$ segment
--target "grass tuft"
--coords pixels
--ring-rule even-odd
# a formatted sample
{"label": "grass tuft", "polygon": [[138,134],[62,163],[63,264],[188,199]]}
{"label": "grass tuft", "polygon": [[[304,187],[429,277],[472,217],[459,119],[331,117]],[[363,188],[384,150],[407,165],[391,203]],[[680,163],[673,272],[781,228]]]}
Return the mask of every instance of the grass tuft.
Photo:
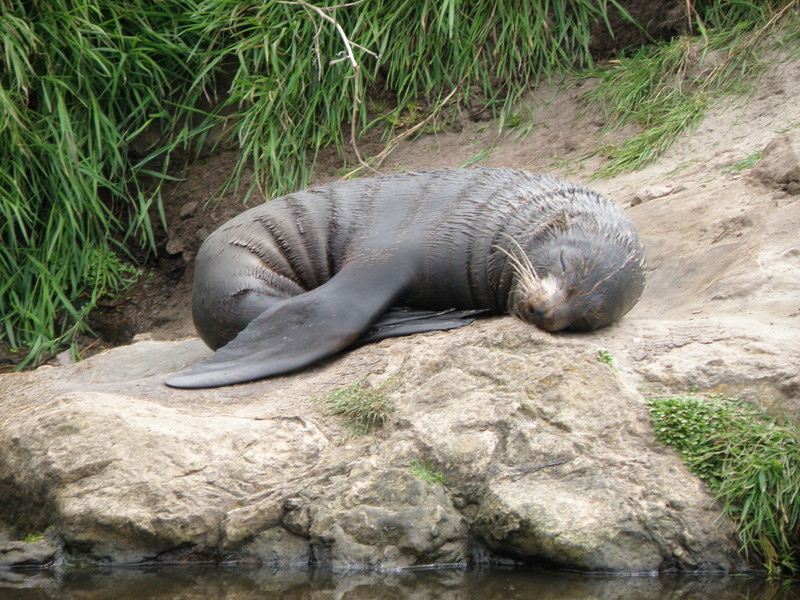
{"label": "grass tuft", "polygon": [[99,258],[125,254],[128,243],[155,248],[155,239],[148,211],[160,209],[159,184],[166,176],[169,151],[182,140],[178,133],[169,141],[142,147],[142,155],[133,159],[127,147],[145,128],[157,134],[176,130],[185,116],[172,107],[170,99],[179,93],[189,105],[196,102],[200,93],[189,88],[196,75],[186,60],[197,40],[184,31],[183,15],[192,2],[179,0],[114,2],[106,0],[32,2],[17,0],[3,0],[0,15],[0,157],[0,343],[26,356],[22,363],[37,362],[70,343],[86,328],[82,322],[100,295],[124,288],[127,274],[115,264],[93,272]]}
{"label": "grass tuft", "polygon": [[324,397],[315,400],[323,405],[325,414],[340,416],[344,419],[346,426],[357,435],[367,435],[386,422],[394,408],[387,395],[395,386],[394,382],[388,381],[374,387],[367,383],[365,378],[355,384],[334,390]]}
{"label": "grass tuft", "polygon": [[412,459],[409,464],[411,474],[421,480],[431,485],[438,483],[443,485],[447,482],[444,476],[441,472],[435,470],[428,462],[416,459]]}
{"label": "grass tuft", "polygon": [[597,360],[610,366],[614,367],[613,361],[613,357],[609,351],[603,350],[597,350]]}
{"label": "grass tuft", "polygon": [[723,165],[722,168],[723,172],[730,174],[741,172],[754,166],[761,158],[763,153],[763,149],[760,149],[743,158],[730,164]]}
{"label": "grass tuft", "polygon": [[800,428],[793,424],[781,425],[764,411],[743,402],[719,397],[705,398],[692,396],[648,400],[647,405],[651,413],[656,439],[675,448],[692,472],[706,481],[710,489],[722,503],[724,510],[736,523],[744,554],[760,561],[771,574],[796,574],[800,568]]}
{"label": "grass tuft", "polygon": [[34,533],[28,535],[24,537],[22,541],[27,544],[31,544],[40,542],[44,540],[44,533]]}

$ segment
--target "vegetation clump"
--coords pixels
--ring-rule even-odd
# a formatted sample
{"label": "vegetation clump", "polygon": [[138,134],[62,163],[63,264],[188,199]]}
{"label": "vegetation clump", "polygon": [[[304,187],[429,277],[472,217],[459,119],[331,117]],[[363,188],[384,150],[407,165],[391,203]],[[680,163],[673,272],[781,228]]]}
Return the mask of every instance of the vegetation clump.
{"label": "vegetation clump", "polygon": [[[197,68],[188,60],[199,39],[186,28],[185,11],[194,3],[182,0],[114,2],[110,0],[24,0],[0,0],[0,140],[0,344],[27,355],[23,362],[36,362],[72,342],[85,327],[84,319],[100,295],[124,288],[128,273],[106,257],[128,253],[129,246],[156,247],[151,217],[161,214],[159,187],[167,178],[171,151],[197,133],[188,126],[189,107],[200,102],[202,83],[193,86]],[[142,142],[145,130],[154,139],[150,144]]]}
{"label": "vegetation clump", "polygon": [[435,470],[428,462],[416,459],[412,459],[409,464],[411,474],[421,480],[431,485],[438,483],[443,485],[447,482],[444,476],[441,472]]}
{"label": "vegetation clump", "polygon": [[325,396],[316,400],[322,404],[326,413],[332,415],[341,416],[350,430],[357,435],[365,435],[373,432],[375,428],[382,426],[387,420],[394,408],[392,403],[386,395],[394,387],[390,381],[374,387],[367,383],[365,378],[355,384],[334,390]]}
{"label": "vegetation clump", "polygon": [[647,404],[651,414],[657,439],[675,448],[692,472],[706,481],[710,489],[722,503],[725,512],[736,522],[744,553],[761,561],[771,574],[797,573],[800,566],[800,427],[794,424],[782,424],[762,410],[740,401],[715,396],[705,399],[697,396],[650,399]]}
{"label": "vegetation clump", "polygon": [[143,274],[142,270],[122,260],[115,252],[108,250],[104,252],[97,248],[88,256],[85,279],[87,284],[100,295],[106,294],[110,291],[117,292],[135,283]]}
{"label": "vegetation clump", "polygon": [[597,350],[597,360],[610,366],[614,368],[613,358],[610,352],[605,350]]}
{"label": "vegetation clump", "polygon": [[44,533],[33,533],[28,535],[23,538],[22,542],[29,544],[40,542],[44,540]]}

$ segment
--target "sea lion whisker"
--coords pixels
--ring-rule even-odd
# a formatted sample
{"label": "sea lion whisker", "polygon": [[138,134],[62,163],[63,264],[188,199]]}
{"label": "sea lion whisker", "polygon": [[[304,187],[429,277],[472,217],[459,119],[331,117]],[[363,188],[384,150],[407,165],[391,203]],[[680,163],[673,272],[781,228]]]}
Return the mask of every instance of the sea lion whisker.
{"label": "sea lion whisker", "polygon": [[518,277],[527,280],[540,280],[541,278],[531,262],[530,258],[521,245],[515,238],[507,234],[503,234],[515,248],[511,251],[507,250],[501,246],[497,245],[493,247],[499,250],[508,257],[511,265]]}
{"label": "sea lion whisker", "polygon": [[522,280],[531,283],[540,281],[541,278],[527,255],[517,241],[509,236],[507,236],[512,243],[517,247],[519,254],[513,250],[508,250],[498,245],[493,246],[505,255],[518,281]]}

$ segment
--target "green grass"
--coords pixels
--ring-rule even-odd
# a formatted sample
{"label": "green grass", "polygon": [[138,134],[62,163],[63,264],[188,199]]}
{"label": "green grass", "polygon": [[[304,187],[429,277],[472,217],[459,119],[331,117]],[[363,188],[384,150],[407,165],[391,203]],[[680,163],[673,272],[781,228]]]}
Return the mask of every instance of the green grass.
{"label": "green grass", "polygon": [[142,269],[135,267],[129,263],[121,260],[115,252],[111,251],[104,252],[99,249],[94,249],[87,259],[85,278],[85,283],[91,289],[96,290],[101,295],[122,291],[132,284],[139,280],[143,273]]}
{"label": "green grass", "polygon": [[44,540],[44,533],[37,533],[33,534],[30,534],[24,537],[22,541],[28,544],[36,543]]}
{"label": "green grass", "polygon": [[[83,320],[99,296],[125,286],[124,275],[114,263],[87,277],[98,257],[126,254],[128,245],[155,247],[150,215],[160,212],[159,183],[165,179],[170,150],[189,134],[179,131],[185,115],[169,100],[179,94],[184,102],[195,103],[200,93],[189,88],[196,74],[186,61],[196,40],[183,34],[181,13],[191,3],[178,1],[152,2],[71,1],[29,2],[5,0],[0,16],[0,203],[0,342],[28,356],[26,361],[37,361],[72,341],[83,328]],[[172,131],[171,139],[152,146],[135,159],[126,151],[130,142],[145,128],[156,133]]]}
{"label": "green grass", "polygon": [[412,459],[409,464],[409,468],[412,475],[425,482],[431,485],[438,483],[443,485],[447,482],[444,476],[441,472],[435,470],[430,464],[425,461],[421,461],[417,459]]}
{"label": "green grass", "polygon": [[387,396],[395,384],[389,381],[377,386],[370,386],[364,378],[355,384],[334,390],[325,396],[314,400],[323,406],[323,411],[327,414],[342,417],[348,429],[357,435],[365,435],[371,433],[378,427],[382,426],[390,416],[394,408],[392,403]]}
{"label": "green grass", "polygon": [[723,172],[730,174],[740,172],[750,168],[756,164],[761,158],[763,153],[763,149],[760,149],[743,158],[730,164],[723,165],[722,168]]}
{"label": "green grass", "polygon": [[640,132],[619,143],[606,144],[598,152],[608,160],[593,174],[598,177],[612,177],[624,171],[638,169],[654,161],[686,132],[694,128],[712,103],[721,96],[746,93],[763,69],[763,52],[782,44],[797,45],[800,27],[796,1],[785,5],[763,2],[695,2],[690,5],[703,16],[696,16],[693,33],[685,35],[668,42],[631,50],[610,64],[588,71],[585,76],[598,78],[600,83],[584,96],[592,111],[603,108],[607,122],[605,132],[630,124],[637,126]]}
{"label": "green grass", "polygon": [[[353,142],[347,124],[355,120],[356,132],[363,132],[375,124],[408,127],[452,98],[481,105],[477,108],[505,115],[531,82],[570,67],[590,65],[591,59],[588,49],[590,29],[615,4],[589,0],[546,5],[508,0],[500,2],[370,0],[355,6],[328,11],[352,43],[358,70],[346,61],[333,62],[345,48],[340,33],[316,14],[293,2],[257,4],[246,9],[234,2],[205,2],[200,5],[199,19],[203,38],[218,36],[216,52],[208,54],[206,69],[220,69],[237,55],[228,105],[237,108],[234,132],[248,162],[241,161],[231,181],[236,185],[248,164],[256,169],[255,183],[271,195],[293,189],[307,182],[314,158],[321,148],[333,144],[343,151]],[[368,88],[392,99],[392,108],[377,114],[369,112],[370,102],[364,102]]]}
{"label": "green grass", "polygon": [[800,428],[794,423],[781,424],[763,411],[743,402],[719,397],[705,398],[691,396],[648,400],[647,404],[652,417],[655,434],[658,440],[675,448],[692,472],[707,482],[710,489],[722,503],[725,512],[735,521],[745,555],[761,562],[771,574],[797,574],[800,569]]}

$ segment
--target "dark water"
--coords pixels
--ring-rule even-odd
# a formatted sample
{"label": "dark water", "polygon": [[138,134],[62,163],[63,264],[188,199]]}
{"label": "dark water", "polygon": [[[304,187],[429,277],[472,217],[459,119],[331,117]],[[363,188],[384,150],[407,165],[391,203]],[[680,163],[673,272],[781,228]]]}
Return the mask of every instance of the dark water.
{"label": "dark water", "polygon": [[161,567],[149,569],[108,569],[68,573],[59,578],[44,572],[0,571],[0,600],[78,599],[141,600],[196,600],[209,598],[231,600],[278,599],[360,599],[456,599],[460,600],[569,599],[636,599],[727,600],[738,599],[761,600],[797,600],[800,596],[800,584],[771,582],[759,577],[743,576],[703,576],[667,575],[648,577],[593,576],[561,573],[545,573],[522,569],[480,572],[459,570],[409,571],[382,575],[359,573],[333,575],[316,573],[232,568]]}

